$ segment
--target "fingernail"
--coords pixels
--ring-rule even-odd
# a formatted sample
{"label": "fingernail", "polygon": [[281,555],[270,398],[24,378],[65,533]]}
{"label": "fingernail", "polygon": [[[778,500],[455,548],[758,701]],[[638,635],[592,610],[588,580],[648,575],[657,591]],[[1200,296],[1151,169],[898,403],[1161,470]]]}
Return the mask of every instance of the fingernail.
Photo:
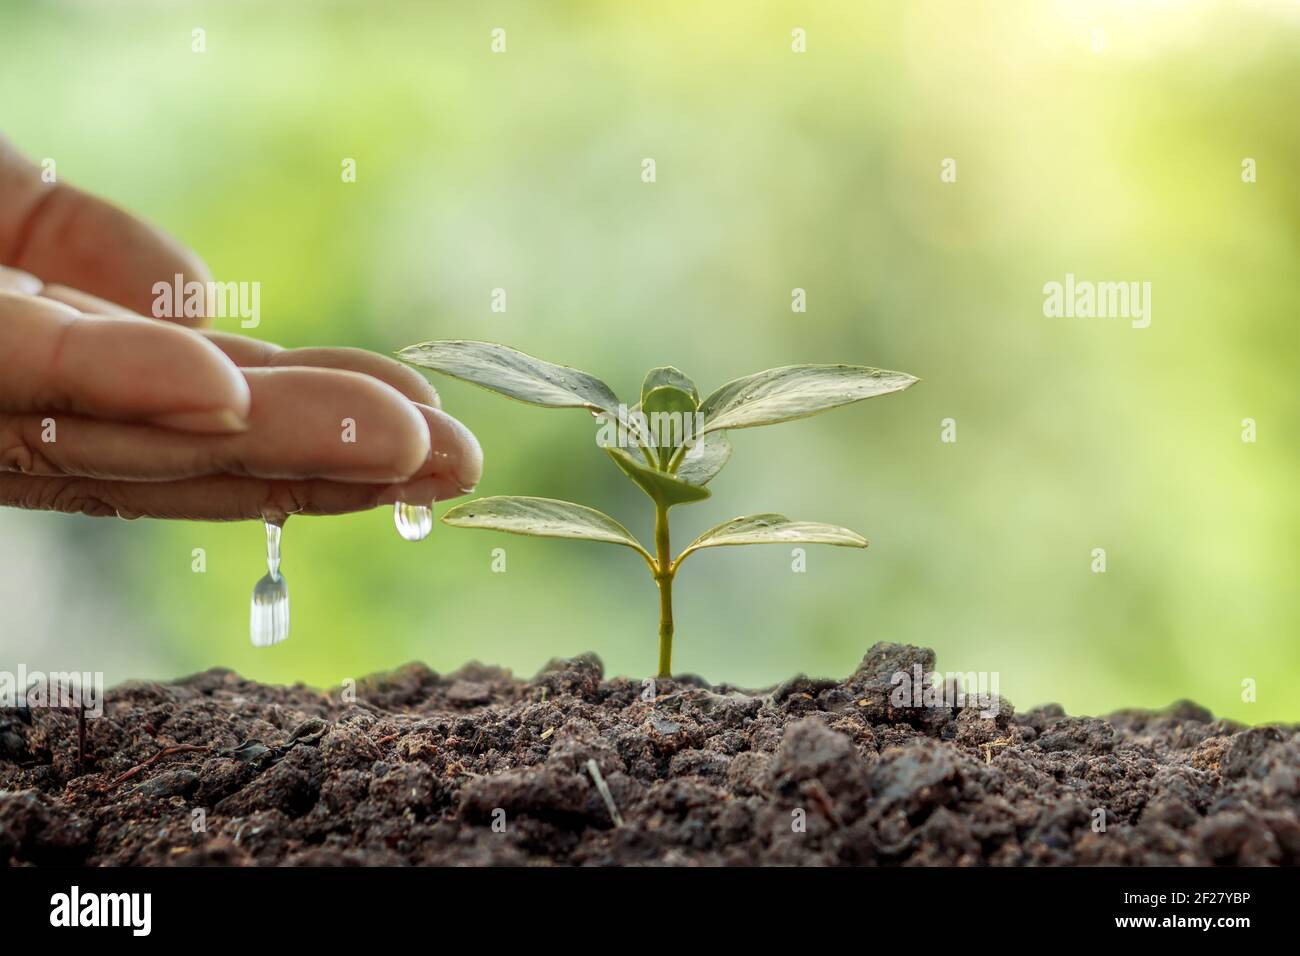
{"label": "fingernail", "polygon": [[159,427],[182,431],[207,434],[225,434],[245,432],[249,427],[248,421],[231,410],[222,408],[190,412],[172,413],[151,418],[149,423]]}

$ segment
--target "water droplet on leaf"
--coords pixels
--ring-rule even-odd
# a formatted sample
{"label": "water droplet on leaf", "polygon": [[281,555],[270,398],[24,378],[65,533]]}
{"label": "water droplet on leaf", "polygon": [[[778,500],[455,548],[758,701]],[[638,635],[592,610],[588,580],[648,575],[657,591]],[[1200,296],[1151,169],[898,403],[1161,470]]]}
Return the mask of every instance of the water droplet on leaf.
{"label": "water droplet on leaf", "polygon": [[395,525],[402,538],[408,541],[420,541],[429,535],[433,526],[433,512],[430,506],[411,504],[397,501],[394,506],[394,517]]}
{"label": "water droplet on leaf", "polygon": [[256,584],[252,595],[250,619],[250,633],[252,644],[257,647],[271,646],[288,638],[290,621],[287,583],[280,571],[281,551],[280,547],[284,521],[269,520],[265,522],[267,547],[267,573]]}

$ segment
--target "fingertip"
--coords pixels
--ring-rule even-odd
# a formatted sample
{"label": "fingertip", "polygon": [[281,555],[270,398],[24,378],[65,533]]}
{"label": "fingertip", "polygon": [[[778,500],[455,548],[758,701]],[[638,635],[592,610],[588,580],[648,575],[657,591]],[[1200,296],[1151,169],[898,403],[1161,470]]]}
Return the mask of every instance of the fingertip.
{"label": "fingertip", "polygon": [[105,324],[96,329],[96,338],[103,336],[103,345],[117,354],[131,356],[131,364],[138,364],[138,388],[142,394],[152,394],[146,401],[157,410],[144,419],[151,424],[176,430],[207,434],[230,434],[247,430],[251,406],[251,391],[243,374],[219,349],[200,334],[176,325],[140,318],[118,318],[102,320]]}
{"label": "fingertip", "polygon": [[243,372],[214,344],[196,332],[186,331],[186,335],[210,358],[207,364],[212,376],[212,394],[218,399],[214,406],[229,412],[246,427],[251,411],[251,389]]}
{"label": "fingertip", "polygon": [[442,408],[441,397],[436,388],[426,375],[416,368],[408,364],[402,355],[402,350],[391,353],[394,364],[401,368],[411,381],[418,380],[420,384],[419,392],[423,393],[423,398],[415,393],[411,393],[412,401],[438,409]]}
{"label": "fingertip", "polygon": [[247,473],[265,478],[316,478],[387,485],[405,480],[421,472],[431,455],[430,429],[417,407],[390,385],[361,373],[345,370],[294,366],[243,369],[253,391],[250,434],[237,443],[234,453]]}
{"label": "fingertip", "polygon": [[214,344],[200,334],[184,328],[141,320],[149,323],[151,329],[165,329],[191,355],[192,361],[188,365],[192,373],[186,385],[186,403],[193,406],[149,419],[154,425],[188,431],[221,434],[238,433],[248,429],[252,398],[248,382],[241,370]]}
{"label": "fingertip", "polygon": [[[409,440],[399,442],[396,452],[395,466],[398,474],[405,478],[409,478],[418,475],[425,467],[434,452],[433,435],[426,419],[418,410],[418,406],[404,400],[402,404],[405,415],[412,424],[413,433]],[[379,383],[385,388],[392,387]]]}
{"label": "fingertip", "polygon": [[442,409],[441,397],[435,386],[424,377],[414,370],[410,370],[411,375],[420,380],[423,384],[426,396],[423,400],[417,399],[418,404],[423,404],[438,410]]}
{"label": "fingertip", "polygon": [[475,435],[459,420],[432,406],[417,404],[415,408],[423,415],[430,432],[431,453],[422,477],[439,476],[450,479],[461,493],[467,493],[477,486],[482,476],[483,458],[481,446]]}
{"label": "fingertip", "polygon": [[415,370],[405,365],[381,359],[383,365],[382,370],[366,369],[372,374],[396,388],[415,403],[428,406],[437,409],[441,409],[441,399],[435,388],[425,377]]}

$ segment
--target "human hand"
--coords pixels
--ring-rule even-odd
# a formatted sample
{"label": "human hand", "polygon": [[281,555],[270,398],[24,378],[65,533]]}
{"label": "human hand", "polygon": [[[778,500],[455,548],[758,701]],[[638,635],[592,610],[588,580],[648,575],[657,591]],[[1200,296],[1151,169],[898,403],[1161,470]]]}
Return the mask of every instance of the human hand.
{"label": "human hand", "polygon": [[423,504],[464,494],[478,482],[482,453],[471,432],[440,410],[436,392],[418,373],[388,358],[356,349],[318,348],[287,350],[256,340],[147,318],[157,281],[209,279],[202,262],[165,236],[112,206],[69,187],[41,182],[40,171],[0,139],[0,505],[101,515],[225,520],[358,511],[399,500]]}

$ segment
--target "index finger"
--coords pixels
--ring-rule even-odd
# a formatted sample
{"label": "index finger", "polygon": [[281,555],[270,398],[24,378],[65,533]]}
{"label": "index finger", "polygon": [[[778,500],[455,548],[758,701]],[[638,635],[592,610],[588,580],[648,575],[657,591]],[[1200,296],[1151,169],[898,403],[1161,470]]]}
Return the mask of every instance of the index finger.
{"label": "index finger", "polygon": [[143,421],[178,430],[223,433],[245,429],[251,398],[247,381],[236,366],[200,334],[173,325],[139,318],[90,318],[54,301],[0,292],[0,412],[70,411],[101,419]]}
{"label": "index finger", "polygon": [[271,343],[230,333],[204,331],[204,335],[240,368],[266,368],[300,366],[354,371],[369,375],[395,388],[411,401],[440,408],[441,401],[435,388],[419,372],[390,358],[364,349],[348,347],[311,347],[286,349]]}
{"label": "index finger", "polygon": [[[286,349],[272,343],[231,333],[203,330],[202,334],[238,366],[244,368],[303,366],[354,371],[367,374],[392,386],[412,401],[438,408],[442,405],[437,390],[419,372],[388,357],[363,349],[347,347],[314,347]],[[58,286],[48,286],[39,292],[44,297],[70,306],[86,314],[132,317],[135,313],[79,290]],[[4,275],[0,274],[0,291],[4,288]]]}
{"label": "index finger", "polygon": [[[131,216],[111,204],[57,181],[46,182],[41,168],[30,162],[0,135],[0,246],[0,263],[31,273],[47,283],[76,287],[145,315],[151,314],[155,282],[174,283],[177,274],[187,281],[208,282],[211,274],[195,254],[158,229]],[[181,324],[200,325],[206,320],[175,318]]]}

